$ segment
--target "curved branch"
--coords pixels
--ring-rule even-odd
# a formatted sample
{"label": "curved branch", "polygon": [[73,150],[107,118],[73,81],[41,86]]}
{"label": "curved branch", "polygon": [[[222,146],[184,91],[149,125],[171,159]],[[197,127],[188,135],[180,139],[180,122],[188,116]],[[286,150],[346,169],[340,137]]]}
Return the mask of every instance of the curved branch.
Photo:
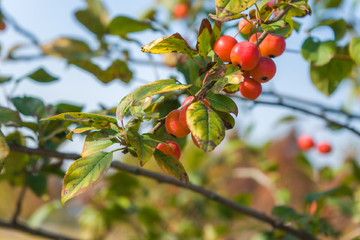
{"label": "curved branch", "polygon": [[[212,191],[208,190],[196,185],[190,183],[188,187],[183,183],[172,177],[161,174],[119,162],[112,162],[111,167],[115,169],[122,170],[130,173],[143,176],[154,179],[161,183],[161,182],[171,184],[180,187],[188,189],[214,201],[215,201],[236,211],[258,220],[269,224],[275,228],[282,230],[297,237],[301,239],[308,240],[317,240],[317,238],[308,233],[304,231],[298,230],[286,225],[286,223],[281,222],[261,212],[242,205],[231,200],[223,197]],[[80,157],[79,155],[75,154],[70,154],[60,153],[55,151],[42,149],[33,149],[24,147],[20,147],[12,144],[9,144],[11,150],[14,151],[21,152],[29,154],[42,155],[43,152],[45,157],[52,157],[64,159],[76,159]]]}

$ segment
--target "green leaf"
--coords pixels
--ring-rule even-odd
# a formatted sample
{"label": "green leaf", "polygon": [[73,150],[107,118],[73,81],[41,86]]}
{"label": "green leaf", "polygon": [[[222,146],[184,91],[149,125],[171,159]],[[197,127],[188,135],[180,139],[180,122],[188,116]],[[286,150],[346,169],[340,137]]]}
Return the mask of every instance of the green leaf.
{"label": "green leaf", "polygon": [[118,142],[114,139],[108,139],[102,140],[96,139],[95,140],[94,135],[99,132],[95,131],[90,133],[89,133],[85,139],[85,141],[81,155],[82,157],[86,157],[90,155],[105,149],[110,146]]}
{"label": "green leaf", "polygon": [[125,115],[128,111],[133,105],[136,102],[133,99],[132,93],[130,94],[129,94],[124,97],[123,98],[118,105],[117,109],[116,110],[116,118],[120,121],[122,121]]}
{"label": "green leaf", "polygon": [[222,23],[223,22],[215,20],[214,23],[213,28],[212,26],[211,37],[211,48],[213,49],[215,43],[221,35]]}
{"label": "green leaf", "polygon": [[290,221],[297,220],[303,216],[295,212],[295,210],[287,206],[277,206],[273,208],[272,213],[274,215],[278,217],[279,217],[280,221],[284,221],[285,222]]}
{"label": "green leaf", "polygon": [[156,161],[160,168],[167,173],[173,176],[179,180],[187,185],[189,184],[189,177],[180,161],[175,156],[171,155],[167,155],[160,151],[161,150],[156,149],[154,155]]}
{"label": "green leaf", "polygon": [[17,111],[13,111],[7,108],[1,107],[0,105],[0,123],[2,123],[7,126],[12,126],[21,127],[22,125],[22,121]]}
{"label": "green leaf", "polygon": [[54,77],[49,74],[42,68],[41,68],[28,75],[28,77],[38,82],[51,82],[59,79],[56,77]]}
{"label": "green leaf", "polygon": [[[307,1],[301,1],[297,2],[294,2],[290,4],[291,3],[283,3],[281,4],[289,5],[293,6],[288,12],[289,15],[293,17],[303,17],[307,15],[311,15],[311,9],[309,5],[308,6]],[[279,4],[275,4],[275,6],[277,5],[281,5]],[[273,4],[272,7],[274,6]]]}
{"label": "green leaf", "polygon": [[72,141],[72,137],[73,133],[82,133],[88,131],[97,129],[94,127],[79,127],[77,128],[76,128],[70,131],[66,136],[67,139],[71,141]]}
{"label": "green leaf", "polygon": [[144,166],[154,153],[156,148],[159,143],[163,143],[167,145],[168,144],[159,137],[154,134],[147,133],[145,134],[139,135],[137,131],[133,131],[129,130],[127,134],[127,138],[129,141],[134,150],[137,154],[141,166]]}
{"label": "green leaf", "polygon": [[109,27],[109,34],[116,35],[117,35],[125,39],[127,39],[126,35],[129,33],[143,31],[149,29],[153,29],[150,23],[146,22],[142,22],[134,19],[123,16],[119,16],[111,20]]}
{"label": "green leaf", "polygon": [[14,105],[19,112],[27,116],[39,116],[39,113],[43,110],[44,106],[44,105],[42,101],[36,98],[28,97],[26,97],[26,96],[22,98],[18,97],[14,98],[11,99]]}
{"label": "green leaf", "polygon": [[287,35],[288,35],[291,30],[291,26],[284,20],[280,20],[278,21],[273,23],[267,24],[261,24],[261,26],[263,29],[264,30],[270,34],[276,36],[283,37]]}
{"label": "green leaf", "polygon": [[102,23],[98,16],[95,15],[94,12],[89,9],[85,9],[87,10],[80,10],[75,13],[75,15],[78,21],[82,23],[86,28],[98,36],[98,38],[100,38],[104,35],[105,31],[105,27]]}
{"label": "green leaf", "polygon": [[210,106],[216,110],[219,111],[228,113],[232,113],[236,115],[237,117],[238,113],[238,109],[236,103],[230,98],[224,95],[220,94],[215,94],[209,93],[206,98],[210,103]]}
{"label": "green leaf", "polygon": [[112,123],[117,124],[117,120],[114,118],[101,115],[97,114],[93,114],[77,112],[67,112],[69,113],[64,113],[60,114],[50,117],[41,119],[42,121],[49,120],[64,120],[83,124],[84,125],[91,126],[102,129],[106,129],[111,127],[110,123]]}
{"label": "green leaf", "polygon": [[145,114],[144,109],[145,109],[150,106],[150,105],[152,101],[152,97],[150,96],[149,96],[134,103],[132,107],[131,108],[131,113],[133,116],[140,113],[141,114]]}
{"label": "green leaf", "polygon": [[216,111],[215,109],[216,114],[220,117],[224,125],[226,130],[233,129],[234,125],[235,127],[235,122],[234,118],[228,113],[226,112]]}
{"label": "green leaf", "polygon": [[37,196],[41,196],[47,192],[47,179],[45,175],[41,173],[37,174],[30,174],[26,176],[26,183],[30,188]]}
{"label": "green leaf", "polygon": [[213,81],[217,81],[212,89],[213,94],[214,93],[220,93],[225,86],[229,84],[238,84],[243,81],[243,77],[242,72],[238,69],[232,64],[227,64],[229,65],[224,65],[218,66],[214,75],[209,78]]}
{"label": "green leaf", "polygon": [[241,84],[234,84],[232,85],[226,85],[223,89],[224,92],[229,93],[235,93],[239,91],[239,85]]}
{"label": "green leaf", "polygon": [[88,45],[84,42],[79,40],[68,38],[59,38],[55,40],[55,41],[47,43],[41,46],[40,46],[42,50],[44,55],[51,55],[62,58],[69,59],[73,59],[88,58],[92,56],[93,54],[91,50]]}
{"label": "green leaf", "polygon": [[58,114],[68,112],[81,112],[83,108],[83,106],[78,106],[70,104],[64,103],[60,103],[55,106],[56,108],[56,113]]}
{"label": "green leaf", "polygon": [[158,80],[142,86],[133,92],[132,97],[134,101],[138,101],[147,97],[158,94],[169,92],[186,89],[191,87],[191,85],[187,85],[177,84],[177,81],[174,79],[167,79],[163,80]]}
{"label": "green leaf", "polygon": [[353,38],[349,46],[349,52],[351,57],[356,63],[356,64],[360,66],[360,37],[356,37],[358,38]]}
{"label": "green leaf", "polygon": [[215,147],[221,143],[225,136],[225,127],[221,118],[211,109],[207,107],[201,102],[195,102],[190,105],[186,113],[187,123],[193,135],[198,142],[200,146],[205,152],[209,152],[215,149]]}
{"label": "green leaf", "polygon": [[0,129],[0,174],[5,163],[5,161],[8,156],[10,152],[10,149],[3,134]]}
{"label": "green leaf", "polygon": [[216,8],[216,16],[209,14],[209,17],[213,18],[214,20],[223,21],[221,22],[228,21],[238,19],[242,17],[246,16],[246,14],[240,14],[244,11],[254,5],[257,1],[258,0],[215,0]]}
{"label": "green leaf", "polygon": [[347,196],[352,197],[353,195],[353,190],[351,190],[348,186],[342,185],[338,187],[336,187],[327,191],[322,192],[318,193],[314,193],[308,194],[305,198],[306,202],[309,203],[313,202],[325,197],[331,197],[329,196],[336,197],[342,197]]}
{"label": "green leaf", "polygon": [[116,79],[119,79],[127,83],[132,79],[132,73],[129,69],[126,62],[120,60],[116,60],[105,70],[103,70],[95,64],[90,61],[91,60],[79,59],[73,59],[68,62],[69,64],[73,64],[86,71],[91,73],[97,77],[100,81],[104,83],[108,83]]}
{"label": "green leaf", "polygon": [[334,31],[335,37],[335,41],[337,41],[343,38],[345,35],[347,31],[347,23],[342,19],[334,20],[336,19],[330,19],[321,22],[309,30],[310,31],[319,26],[329,26]]}
{"label": "green leaf", "polygon": [[11,80],[12,78],[13,77],[1,76],[0,77],[0,84]]}
{"label": "green leaf", "polygon": [[38,228],[40,228],[49,215],[56,210],[63,208],[59,200],[53,200],[53,201],[45,203],[38,208],[35,212],[33,212],[27,221],[27,226],[35,229]]}
{"label": "green leaf", "polygon": [[103,25],[106,25],[108,22],[108,14],[104,6],[103,5],[101,0],[86,0],[86,1],[88,5],[88,9],[92,11],[94,14],[95,15],[99,18]]}
{"label": "green leaf", "polygon": [[336,52],[336,45],[334,41],[324,41],[326,42],[315,41],[315,39],[311,37],[307,38],[309,39],[306,39],[302,46],[301,53],[305,60],[309,61],[312,64],[317,66],[321,66],[326,64],[330,62],[331,58],[332,59]]}
{"label": "green leaf", "polygon": [[195,58],[193,57],[199,53],[194,49],[189,46],[189,45],[183,38],[179,33],[176,33],[170,36],[165,36],[153,41],[142,47],[141,51],[144,52],[155,54],[159,54],[175,52],[186,54],[188,56],[192,59]]}
{"label": "green leaf", "polygon": [[106,174],[111,164],[112,160],[112,152],[108,153],[104,152],[98,152],[91,155],[77,160],[71,164],[66,173],[64,178],[63,183],[61,194],[61,201],[63,205],[70,199],[81,194],[90,189],[98,183]]}
{"label": "green leaf", "polygon": [[199,30],[197,41],[196,48],[199,53],[200,56],[207,60],[207,56],[211,49],[211,40],[212,28],[210,23],[208,19],[206,18],[204,18],[201,23]]}
{"label": "green leaf", "polygon": [[324,0],[326,1],[321,1],[323,5],[324,3],[325,8],[334,8],[339,7],[342,2],[342,0]]}
{"label": "green leaf", "polygon": [[328,64],[319,67],[311,65],[310,70],[311,79],[316,88],[320,91],[326,95],[331,95],[336,89],[342,80],[349,75],[355,63],[351,60],[333,58]]}

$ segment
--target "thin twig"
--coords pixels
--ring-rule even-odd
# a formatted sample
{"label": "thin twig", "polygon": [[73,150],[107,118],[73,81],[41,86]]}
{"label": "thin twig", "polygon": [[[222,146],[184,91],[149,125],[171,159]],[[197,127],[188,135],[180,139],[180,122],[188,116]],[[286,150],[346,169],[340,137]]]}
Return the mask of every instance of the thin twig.
{"label": "thin twig", "polygon": [[17,223],[18,217],[20,215],[21,211],[22,201],[23,201],[26,190],[27,188],[25,183],[22,187],[21,192],[20,192],[18,200],[16,204],[16,209],[12,219],[12,223]]}
{"label": "thin twig", "polygon": [[[270,217],[263,213],[247,207],[237,203],[229,199],[223,197],[214,192],[192,184],[190,183],[188,187],[183,183],[172,177],[150,171],[137,167],[118,162],[112,162],[111,167],[120,170],[126,171],[133,174],[140,175],[154,179],[160,182],[171,184],[177,186],[188,189],[192,191],[200,194],[207,198],[211,199],[236,211],[244,214],[256,219],[267,223],[271,225],[275,228],[279,229],[305,240],[316,240],[316,237],[313,236],[306,232],[292,228],[277,220]],[[14,145],[10,145],[11,151],[24,152],[22,153],[41,155],[42,151],[46,157],[53,157],[65,159],[78,159],[80,156],[76,154],[72,154],[60,153],[55,151],[42,149],[32,149],[24,147],[15,147]]]}
{"label": "thin twig", "polygon": [[21,224],[17,223],[8,223],[1,221],[0,222],[0,227],[4,228],[17,230],[36,236],[44,237],[49,239],[62,240],[76,240],[73,238],[71,238],[63,236],[56,234],[43,230],[37,229],[33,229]]}

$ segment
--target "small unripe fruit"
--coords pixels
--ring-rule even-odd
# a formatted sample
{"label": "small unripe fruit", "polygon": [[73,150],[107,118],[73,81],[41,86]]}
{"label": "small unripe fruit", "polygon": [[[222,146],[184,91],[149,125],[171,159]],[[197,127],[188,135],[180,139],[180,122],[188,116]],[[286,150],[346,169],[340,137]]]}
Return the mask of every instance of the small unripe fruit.
{"label": "small unripe fruit", "polygon": [[[181,105],[182,106],[186,104],[188,104],[192,102],[194,98],[194,96],[190,96],[186,98]],[[209,104],[208,100],[204,99],[201,101],[208,107],[210,106],[210,102]]]}
{"label": "small unripe fruit", "polygon": [[160,143],[157,145],[157,149],[163,152],[164,154],[169,155],[169,154],[173,155],[178,159],[179,159],[181,155],[181,151],[180,147],[176,142],[167,140],[169,141],[165,141],[175,150],[170,149],[169,147],[162,143]]}
{"label": "small unripe fruit", "polygon": [[325,154],[331,152],[332,148],[330,144],[328,142],[324,141],[322,142],[321,142],[317,144],[317,148],[320,153]]}
{"label": "small unripe fruit", "polygon": [[222,62],[229,62],[231,61],[230,54],[234,46],[238,43],[236,39],[232,37],[227,35],[223,35],[215,42],[214,47],[214,51]]}
{"label": "small unripe fruit", "polygon": [[233,48],[230,55],[230,56],[232,64],[238,68],[239,69],[244,71],[248,71],[254,68],[255,68],[259,61],[260,57],[260,53],[258,48],[255,44],[245,41],[244,41],[237,43]]}
{"label": "small unripe fruit", "polygon": [[174,18],[176,18],[180,19],[186,17],[186,16],[188,13],[189,8],[187,4],[182,2],[178,3],[174,6],[173,12]]}
{"label": "small unripe fruit", "polygon": [[169,113],[165,120],[165,127],[167,132],[177,138],[181,138],[187,136],[190,132],[190,130],[185,128],[180,124],[179,120],[180,110],[176,109]]}
{"label": "small unripe fruit", "polygon": [[297,142],[298,147],[302,150],[308,150],[314,146],[314,144],[313,140],[311,136],[306,134],[303,134],[298,137]]}
{"label": "small unripe fruit", "polygon": [[253,22],[254,21],[250,20],[243,19],[239,21],[238,26],[238,30],[239,28],[240,33],[245,34],[249,34],[253,26]]}
{"label": "small unripe fruit", "polygon": [[276,72],[276,66],[274,62],[271,58],[267,57],[260,57],[260,59],[258,65],[253,69],[249,71],[251,73],[250,74],[254,80],[260,83],[264,83],[267,82],[273,78]]}
{"label": "small unripe fruit", "polygon": [[251,78],[245,78],[243,82],[240,83],[239,90],[242,95],[243,96],[252,100],[254,100],[258,97],[259,97],[262,91],[262,87],[260,83],[257,82]]}
{"label": "small unripe fruit", "polygon": [[[285,51],[286,45],[285,39],[283,37],[279,37],[268,34],[259,46],[260,51],[262,56],[276,57],[279,56]],[[261,34],[262,33],[256,33],[251,36],[249,40],[250,42],[255,43]]]}

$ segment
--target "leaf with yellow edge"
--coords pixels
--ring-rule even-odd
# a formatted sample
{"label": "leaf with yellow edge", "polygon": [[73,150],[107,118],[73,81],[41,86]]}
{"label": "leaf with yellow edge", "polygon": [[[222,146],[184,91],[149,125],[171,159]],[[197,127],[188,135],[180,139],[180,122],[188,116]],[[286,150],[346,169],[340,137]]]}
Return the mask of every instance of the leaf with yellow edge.
{"label": "leaf with yellow edge", "polygon": [[91,155],[77,160],[71,164],[66,173],[64,178],[63,183],[61,194],[61,201],[63,205],[70,199],[81,194],[90,189],[100,182],[102,178],[104,178],[111,164],[112,160],[112,152],[108,153],[104,152],[97,152]]}
{"label": "leaf with yellow edge", "polygon": [[153,41],[146,45],[142,47],[142,52],[145,52],[155,54],[159,54],[175,52],[186,54],[188,56],[193,59],[194,56],[198,54],[198,52],[194,49],[189,46],[189,45],[183,38],[179,33],[176,33],[170,36],[165,36]]}
{"label": "leaf with yellow edge", "polygon": [[186,115],[187,123],[194,138],[199,142],[200,148],[206,152],[209,152],[215,149],[215,147],[221,143],[225,136],[225,127],[221,118],[212,109],[207,107],[201,102],[195,102],[190,105],[187,110]]}
{"label": "leaf with yellow edge", "polygon": [[201,23],[199,30],[196,47],[198,52],[199,52],[199,55],[206,60],[207,60],[207,55],[211,49],[211,38],[212,28],[210,23],[208,19],[206,18],[204,18]]}
{"label": "leaf with yellow edge", "polygon": [[211,15],[208,15],[215,20],[221,21],[223,22],[238,19],[242,17],[247,16],[246,14],[242,14],[242,12],[254,5],[257,1],[258,0],[215,0],[216,8],[216,15],[209,14]]}

